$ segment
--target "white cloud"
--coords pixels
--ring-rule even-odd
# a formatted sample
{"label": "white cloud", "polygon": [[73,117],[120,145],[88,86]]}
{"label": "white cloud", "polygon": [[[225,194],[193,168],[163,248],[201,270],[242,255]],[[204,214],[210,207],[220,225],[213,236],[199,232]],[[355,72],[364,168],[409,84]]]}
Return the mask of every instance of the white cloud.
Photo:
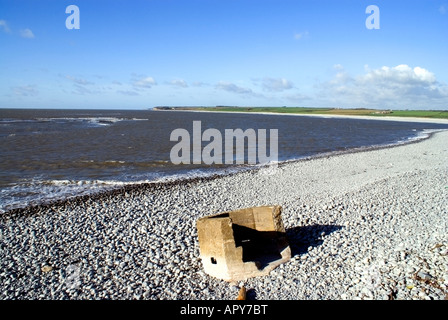
{"label": "white cloud", "polygon": [[305,32],[295,33],[294,35],[294,39],[299,40],[304,39],[309,37],[309,32],[307,31],[303,31]]}
{"label": "white cloud", "polygon": [[20,31],[20,33],[21,37],[30,39],[35,38],[34,34],[33,33],[30,29],[26,28],[28,29],[24,29]]}
{"label": "white cloud", "polygon": [[428,83],[432,83],[436,81],[434,74],[425,69],[418,67],[412,68],[407,65],[402,64],[395,67],[390,67],[384,66],[379,69],[369,71],[366,75],[359,77],[358,80],[367,82],[371,81],[387,83],[402,83],[404,84],[419,83],[423,84]]}
{"label": "white cloud", "polygon": [[262,81],[262,86],[264,90],[269,91],[278,91],[276,92],[287,90],[293,88],[293,83],[290,81],[284,78],[264,78]]}
{"label": "white cloud", "polygon": [[367,66],[365,73],[359,76],[352,77],[341,67],[332,79],[320,85],[321,92],[317,98],[321,98],[332,105],[338,105],[342,107],[407,108],[418,108],[422,107],[437,108],[448,108],[448,85],[438,82],[433,73],[421,67],[412,67],[403,64],[393,67],[384,66],[380,68],[371,70]]}
{"label": "white cloud", "polygon": [[447,11],[446,5],[442,5],[439,7],[439,11],[441,14],[445,14]]}
{"label": "white cloud", "polygon": [[7,23],[5,20],[0,20],[0,28],[4,30],[3,31],[6,33],[10,33],[11,32]]}
{"label": "white cloud", "polygon": [[150,88],[155,85],[157,84],[153,77],[144,77],[139,79],[134,80],[132,84],[134,87],[141,88]]}

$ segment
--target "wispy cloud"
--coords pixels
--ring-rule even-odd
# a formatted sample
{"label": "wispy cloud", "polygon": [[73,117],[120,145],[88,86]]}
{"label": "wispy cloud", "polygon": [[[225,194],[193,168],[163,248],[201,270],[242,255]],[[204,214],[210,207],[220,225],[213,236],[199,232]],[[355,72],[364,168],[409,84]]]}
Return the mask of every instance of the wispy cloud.
{"label": "wispy cloud", "polygon": [[181,79],[175,79],[169,82],[169,84],[173,86],[185,88],[189,86],[188,85],[185,80]]}
{"label": "wispy cloud", "polygon": [[83,78],[77,78],[70,75],[65,75],[64,78],[65,78],[75,83],[75,84],[82,85],[90,85],[94,84],[94,83],[87,80]]}
{"label": "wispy cloud", "polygon": [[73,85],[73,89],[72,93],[81,95],[92,94],[97,94],[101,91],[94,87],[95,83],[87,80],[88,79],[73,76],[71,75],[63,75],[59,74],[59,76],[63,77],[65,79],[69,80]]}
{"label": "wispy cloud", "polygon": [[297,40],[305,39],[309,37],[309,32],[307,31],[303,31],[305,32],[295,33],[294,35],[294,39]]}
{"label": "wispy cloud", "polygon": [[37,96],[39,92],[38,90],[37,90],[35,85],[27,85],[25,86],[16,86],[11,88],[14,94],[18,96],[27,97]]}
{"label": "wispy cloud", "polygon": [[12,32],[11,31],[9,27],[7,22],[4,20],[0,20],[0,29],[4,30],[3,31],[3,32],[8,33]]}
{"label": "wispy cloud", "polygon": [[200,81],[196,81],[192,83],[192,86],[197,87],[203,87],[209,85],[205,83]]}
{"label": "wispy cloud", "polygon": [[220,81],[216,86],[216,88],[222,90],[239,94],[253,94],[253,91],[250,89],[241,87],[229,82]]}
{"label": "wispy cloud", "polygon": [[223,90],[228,92],[237,94],[245,98],[251,98],[249,97],[260,98],[267,98],[262,94],[258,93],[249,88],[242,87],[230,82],[220,81],[215,85],[215,89]]}
{"label": "wispy cloud", "polygon": [[92,94],[99,93],[96,91],[94,91],[88,88],[83,85],[77,84],[75,82],[74,86],[74,90],[71,92],[73,93],[81,95]]}
{"label": "wispy cloud", "polygon": [[442,14],[446,14],[447,10],[447,6],[445,5],[441,5],[439,8],[439,12]]}
{"label": "wispy cloud", "polygon": [[[31,29],[27,28],[20,30],[18,33],[22,38],[31,39],[35,38],[35,36]],[[6,33],[13,33],[10,28],[7,21],[5,20],[0,20],[0,30],[1,30]]]}
{"label": "wispy cloud", "polygon": [[333,64],[333,69],[339,71],[343,70],[345,68],[340,64],[335,64],[334,66]]}
{"label": "wispy cloud", "polygon": [[140,94],[134,91],[130,90],[117,90],[117,94],[118,93],[129,96],[136,96],[140,95]]}
{"label": "wispy cloud", "polygon": [[27,29],[20,30],[20,36],[24,38],[31,39],[35,38],[34,34],[33,33],[30,29],[26,28]]}

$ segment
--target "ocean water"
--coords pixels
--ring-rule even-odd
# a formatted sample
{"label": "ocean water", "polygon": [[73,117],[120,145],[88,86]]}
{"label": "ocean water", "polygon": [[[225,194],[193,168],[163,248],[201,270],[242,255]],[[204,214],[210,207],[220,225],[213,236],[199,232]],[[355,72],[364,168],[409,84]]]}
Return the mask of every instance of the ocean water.
{"label": "ocean water", "polygon": [[209,128],[218,129],[224,138],[225,129],[267,129],[278,129],[278,161],[289,161],[331,153],[406,143],[427,137],[433,130],[448,129],[448,125],[437,124],[312,117],[299,117],[278,115],[168,111],[134,110],[29,110],[0,109],[0,213],[8,210],[116,188],[124,185],[180,179],[248,169],[254,167],[248,164],[240,165],[173,164],[170,160],[170,151],[178,141],[170,141],[171,132],[179,127],[193,134],[193,121],[201,121],[202,132]]}

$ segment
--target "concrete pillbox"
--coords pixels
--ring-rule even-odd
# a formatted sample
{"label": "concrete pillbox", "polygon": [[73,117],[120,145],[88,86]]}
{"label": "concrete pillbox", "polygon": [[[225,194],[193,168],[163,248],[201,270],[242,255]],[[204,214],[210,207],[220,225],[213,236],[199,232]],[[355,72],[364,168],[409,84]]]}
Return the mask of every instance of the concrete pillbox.
{"label": "concrete pillbox", "polygon": [[208,274],[214,277],[228,281],[235,281],[244,280],[251,277],[266,275],[276,267],[291,258],[291,251],[286,236],[281,216],[282,207],[278,206],[260,206],[216,214],[198,219],[197,226],[200,253],[204,270]]}

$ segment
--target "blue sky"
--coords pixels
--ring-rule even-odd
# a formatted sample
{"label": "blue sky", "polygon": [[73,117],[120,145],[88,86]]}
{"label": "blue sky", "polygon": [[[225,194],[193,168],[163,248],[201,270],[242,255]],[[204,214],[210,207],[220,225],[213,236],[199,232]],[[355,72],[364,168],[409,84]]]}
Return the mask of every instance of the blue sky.
{"label": "blue sky", "polygon": [[[340,107],[344,108],[367,107],[386,109],[448,109],[448,0],[385,1],[261,0],[90,0],[86,1],[42,0],[0,0],[0,108],[75,108],[142,109],[159,105],[213,106],[218,105],[265,106]],[[66,19],[70,16],[65,11],[68,5],[77,5],[80,12],[80,29],[66,29]],[[370,4],[379,7],[379,29],[367,29],[365,23],[370,14],[365,11]]]}

